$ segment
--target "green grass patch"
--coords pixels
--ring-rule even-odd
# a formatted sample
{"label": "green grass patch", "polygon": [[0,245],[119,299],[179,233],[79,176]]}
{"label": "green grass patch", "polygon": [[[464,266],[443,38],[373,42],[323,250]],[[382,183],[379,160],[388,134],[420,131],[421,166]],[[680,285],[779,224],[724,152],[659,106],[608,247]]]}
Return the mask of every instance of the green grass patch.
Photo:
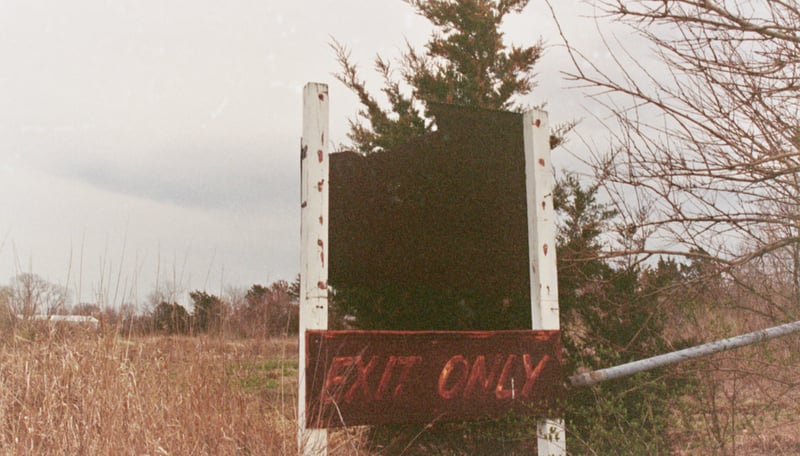
{"label": "green grass patch", "polygon": [[293,383],[296,379],[298,374],[298,362],[295,360],[271,359],[262,363],[250,364],[243,364],[232,366],[233,373],[238,378],[240,386],[246,391],[256,393],[264,390],[269,391],[279,389],[282,384],[285,385]]}

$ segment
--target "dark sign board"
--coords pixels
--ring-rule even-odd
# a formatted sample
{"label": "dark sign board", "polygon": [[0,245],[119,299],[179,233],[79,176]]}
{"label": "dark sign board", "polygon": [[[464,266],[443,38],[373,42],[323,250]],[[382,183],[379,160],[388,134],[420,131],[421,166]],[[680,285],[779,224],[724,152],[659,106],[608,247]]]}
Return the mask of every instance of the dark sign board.
{"label": "dark sign board", "polygon": [[539,416],[548,415],[557,410],[564,396],[564,385],[561,375],[561,348],[559,331],[424,331],[418,332],[396,331],[307,331],[307,364],[306,369],[307,427],[314,428],[372,424],[426,422],[500,417],[509,412]]}
{"label": "dark sign board", "polygon": [[[522,115],[517,113],[452,106],[431,103],[428,110],[434,118],[438,129],[390,150],[363,155],[350,152],[331,154],[330,170],[329,284],[345,298],[364,297],[364,289],[370,292],[365,304],[353,312],[376,329],[525,329],[530,321],[530,278]],[[378,309],[368,301],[387,300],[386,294],[392,294],[391,302],[398,303],[385,315],[369,315]],[[441,321],[441,315],[451,315],[449,321]]]}

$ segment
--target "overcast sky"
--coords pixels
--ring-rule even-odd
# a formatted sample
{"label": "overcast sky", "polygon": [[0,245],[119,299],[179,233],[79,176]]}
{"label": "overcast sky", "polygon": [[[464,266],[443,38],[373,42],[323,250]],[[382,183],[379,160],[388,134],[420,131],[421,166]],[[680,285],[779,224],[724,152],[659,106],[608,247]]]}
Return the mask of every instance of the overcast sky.
{"label": "overcast sky", "polygon": [[[4,0],[0,5],[0,208],[0,284],[5,284],[18,272],[32,272],[70,289],[72,302],[97,302],[99,294],[107,305],[144,301],[155,286],[173,282],[180,290],[204,289],[212,293],[282,279],[291,280],[299,271],[299,151],[303,85],[310,81],[330,84],[332,133],[335,144],[346,140],[347,119],[358,110],[357,99],[331,76],[338,68],[328,44],[333,37],[350,48],[366,79],[375,80],[370,63],[375,54],[397,57],[407,41],[421,46],[430,34],[430,25],[401,0],[295,0],[291,1],[131,0]],[[539,88],[525,101],[532,104],[547,102],[553,123],[581,117],[586,101],[580,90],[567,89],[559,73],[568,66],[550,12],[543,0],[532,0],[526,10],[506,22],[507,41],[527,45],[541,37],[550,48],[537,67]],[[590,6],[580,1],[556,0],[554,7],[572,42],[590,55],[601,56]]]}

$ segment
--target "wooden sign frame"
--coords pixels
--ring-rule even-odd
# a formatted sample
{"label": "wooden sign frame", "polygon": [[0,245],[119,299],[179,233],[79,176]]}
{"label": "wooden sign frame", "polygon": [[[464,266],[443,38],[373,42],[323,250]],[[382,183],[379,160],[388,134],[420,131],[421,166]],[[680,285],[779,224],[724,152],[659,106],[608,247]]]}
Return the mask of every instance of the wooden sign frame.
{"label": "wooden sign frame", "polygon": [[[334,370],[337,343],[328,344],[330,354],[318,359],[328,359],[327,368],[311,370],[309,349],[317,338],[325,339],[326,335],[314,331],[328,329],[328,182],[329,173],[328,88],[326,84],[308,83],[304,90],[303,135],[301,145],[301,262],[299,369],[298,394],[298,446],[301,454],[327,455],[327,434],[325,429],[314,427],[333,424],[333,419],[312,417],[315,412],[313,396],[329,390],[332,384],[346,385],[350,377],[345,368],[352,366],[359,383],[352,395],[358,395],[365,381],[370,386],[370,365],[375,355],[342,353]],[[559,313],[555,245],[555,216],[552,199],[554,177],[550,157],[548,116],[545,111],[531,110],[522,115],[524,149],[529,253],[532,329],[558,332],[559,328]],[[506,348],[484,356],[477,351],[453,354],[444,364],[450,363],[453,370],[469,371],[464,388],[475,370],[475,382],[486,382],[486,394],[491,391],[489,376],[483,368],[489,363],[488,371],[498,373],[493,369],[495,362],[505,365],[511,355],[523,356],[523,376],[536,368],[529,353],[528,371],[524,371],[524,351]],[[564,424],[561,418],[543,418],[537,422],[538,454],[565,455]],[[386,352],[382,375],[387,372],[388,356],[395,356],[395,366],[405,364],[413,368],[417,354],[393,355]],[[386,393],[388,386],[381,390],[379,378],[377,389],[372,391],[373,399]],[[444,392],[450,391],[445,374]],[[460,415],[441,408],[445,415]],[[376,415],[361,421],[381,420]],[[401,362],[399,356],[411,356]],[[439,379],[446,367],[439,369]],[[501,390],[505,395],[506,385],[502,384]],[[325,342],[318,348],[324,352]],[[349,390],[343,396],[346,403]],[[438,365],[433,366],[434,377]]]}

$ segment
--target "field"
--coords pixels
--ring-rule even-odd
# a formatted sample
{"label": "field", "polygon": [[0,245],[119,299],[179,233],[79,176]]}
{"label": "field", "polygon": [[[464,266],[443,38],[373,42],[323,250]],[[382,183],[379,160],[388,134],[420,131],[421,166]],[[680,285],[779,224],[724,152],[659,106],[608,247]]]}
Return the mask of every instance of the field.
{"label": "field", "polygon": [[[686,393],[675,403],[672,424],[675,445],[673,453],[683,455],[706,454],[733,455],[800,455],[800,387],[800,336],[795,334],[703,358],[675,366],[671,374],[685,378],[697,379],[695,387]],[[717,310],[699,316],[692,322],[676,319],[673,331],[681,330],[706,340],[713,340],[749,332],[775,325],[775,321],[762,317],[754,317],[752,312],[728,309],[724,313]]]}
{"label": "field", "polygon": [[0,454],[9,455],[112,455],[263,455],[296,453],[296,412],[297,344],[295,339],[227,340],[217,338],[160,336],[125,338],[112,333],[100,333],[39,327],[20,330],[3,336],[0,353]]}
{"label": "field", "polygon": [[[296,454],[296,423],[297,337],[250,339],[198,336],[153,336],[123,337],[115,331],[87,331],[43,326],[19,326],[0,335],[0,455],[271,455]],[[672,454],[798,454],[800,450],[796,373],[797,340],[791,338],[684,364],[671,373],[705,379],[674,404]],[[371,454],[363,428],[330,434],[330,454]],[[384,446],[383,454],[424,454],[404,446],[392,451]],[[586,452],[575,435],[571,435],[573,451]]]}

